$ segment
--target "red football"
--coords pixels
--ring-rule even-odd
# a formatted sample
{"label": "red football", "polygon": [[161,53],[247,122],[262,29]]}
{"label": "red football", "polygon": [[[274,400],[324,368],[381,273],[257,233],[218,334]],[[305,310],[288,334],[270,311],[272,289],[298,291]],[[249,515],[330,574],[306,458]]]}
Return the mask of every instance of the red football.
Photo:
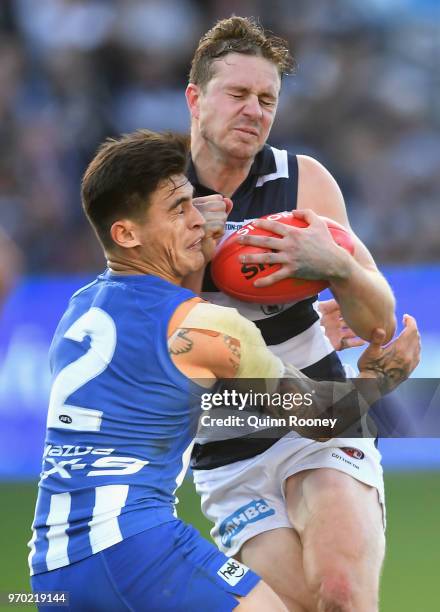
{"label": "red football", "polygon": [[[270,236],[280,237],[279,235],[256,227],[249,223],[229,236],[221,245],[217,251],[211,263],[211,272],[213,280],[217,287],[226,294],[243,301],[265,304],[281,304],[301,300],[316,294],[329,286],[328,282],[324,280],[309,280],[297,278],[288,278],[267,287],[255,287],[253,283],[256,279],[268,276],[280,268],[280,264],[267,264],[241,263],[237,257],[241,254],[253,254],[271,250],[253,246],[243,245],[238,242],[238,238],[243,235]],[[342,226],[333,220],[324,218],[335,242],[353,255],[354,251],[354,244],[350,233]],[[273,220],[288,225],[300,228],[307,227],[307,223],[287,211],[261,217],[261,219]]]}

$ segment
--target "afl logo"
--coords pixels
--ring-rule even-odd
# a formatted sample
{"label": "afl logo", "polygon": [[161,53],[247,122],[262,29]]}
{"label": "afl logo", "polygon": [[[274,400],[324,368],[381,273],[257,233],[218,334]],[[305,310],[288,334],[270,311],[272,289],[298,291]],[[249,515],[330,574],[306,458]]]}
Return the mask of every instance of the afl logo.
{"label": "afl logo", "polygon": [[70,424],[72,423],[72,419],[70,416],[66,415],[60,415],[59,418],[60,421],[66,424]]}
{"label": "afl logo", "polygon": [[349,456],[358,460],[362,460],[365,456],[363,452],[360,450],[356,448],[350,447],[342,447],[341,450]]}

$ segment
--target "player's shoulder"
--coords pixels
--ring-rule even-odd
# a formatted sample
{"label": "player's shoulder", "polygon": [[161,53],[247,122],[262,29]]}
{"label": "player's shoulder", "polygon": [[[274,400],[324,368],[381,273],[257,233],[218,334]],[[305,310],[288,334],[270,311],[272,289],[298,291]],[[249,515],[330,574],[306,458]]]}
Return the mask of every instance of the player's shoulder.
{"label": "player's shoulder", "polygon": [[250,334],[261,334],[253,322],[248,320],[239,313],[237,309],[229,307],[217,305],[207,301],[199,299],[199,301],[191,301],[193,305],[180,324],[186,328],[200,329],[209,330],[232,336],[238,339],[242,338]]}
{"label": "player's shoulder", "polygon": [[94,279],[94,280],[78,289],[72,294],[71,299],[74,299],[79,296],[83,293],[96,286],[98,282],[98,279]]}
{"label": "player's shoulder", "polygon": [[98,321],[103,319],[102,313],[111,319],[118,330],[124,330],[124,333],[133,333],[137,325],[145,323],[146,313],[141,300],[131,285],[123,282],[123,279],[119,280],[108,279],[100,275],[92,282],[82,287],[75,292],[70,299],[68,307],[64,316],[64,320],[72,323],[87,313],[88,319]]}
{"label": "player's shoulder", "polygon": [[323,190],[326,192],[333,193],[335,196],[340,197],[341,193],[338,183],[332,174],[326,166],[316,159],[310,156],[300,154],[302,155],[297,155],[298,167],[299,185],[314,191],[312,192]]}
{"label": "player's shoulder", "polygon": [[331,173],[321,162],[307,155],[298,155],[298,190],[297,209],[311,209],[317,214],[329,217],[344,225],[348,226],[348,222],[343,195],[337,182]]}
{"label": "player's shoulder", "polygon": [[302,154],[298,154],[297,156],[298,167],[301,179],[306,180],[327,179],[335,180],[329,170],[319,161],[311,156]]}

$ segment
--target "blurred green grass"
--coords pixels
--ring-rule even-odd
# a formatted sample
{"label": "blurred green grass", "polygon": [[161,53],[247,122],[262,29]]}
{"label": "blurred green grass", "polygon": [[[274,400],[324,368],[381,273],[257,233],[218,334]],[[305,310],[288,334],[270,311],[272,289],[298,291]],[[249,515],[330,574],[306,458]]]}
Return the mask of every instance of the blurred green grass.
{"label": "blurred green grass", "polygon": [[[436,472],[390,473],[386,475],[387,511],[388,522],[387,537],[387,554],[382,581],[381,612],[430,612],[440,609],[440,474]],[[26,592],[30,590],[27,565],[27,542],[31,536],[30,527],[33,517],[36,488],[35,483],[0,483],[0,592]],[[179,515],[182,519],[195,525],[205,537],[209,538],[209,524],[200,513],[199,501],[191,483],[188,479],[177,493],[180,501],[178,507]],[[0,606],[0,610],[27,611],[32,610],[31,606],[14,606]]]}

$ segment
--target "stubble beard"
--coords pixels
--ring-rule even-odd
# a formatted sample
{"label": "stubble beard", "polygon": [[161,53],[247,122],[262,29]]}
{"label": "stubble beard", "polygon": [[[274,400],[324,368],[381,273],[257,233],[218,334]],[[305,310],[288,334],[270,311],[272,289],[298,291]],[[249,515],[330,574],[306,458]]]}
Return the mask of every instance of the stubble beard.
{"label": "stubble beard", "polygon": [[213,150],[217,153],[216,157],[220,156],[227,162],[232,159],[236,163],[243,166],[249,163],[252,163],[255,157],[263,145],[253,146],[253,145],[240,142],[237,137],[231,137],[231,132],[229,132],[223,142],[219,143],[219,139],[214,138],[207,130],[201,132],[202,136],[207,144],[209,149]]}

